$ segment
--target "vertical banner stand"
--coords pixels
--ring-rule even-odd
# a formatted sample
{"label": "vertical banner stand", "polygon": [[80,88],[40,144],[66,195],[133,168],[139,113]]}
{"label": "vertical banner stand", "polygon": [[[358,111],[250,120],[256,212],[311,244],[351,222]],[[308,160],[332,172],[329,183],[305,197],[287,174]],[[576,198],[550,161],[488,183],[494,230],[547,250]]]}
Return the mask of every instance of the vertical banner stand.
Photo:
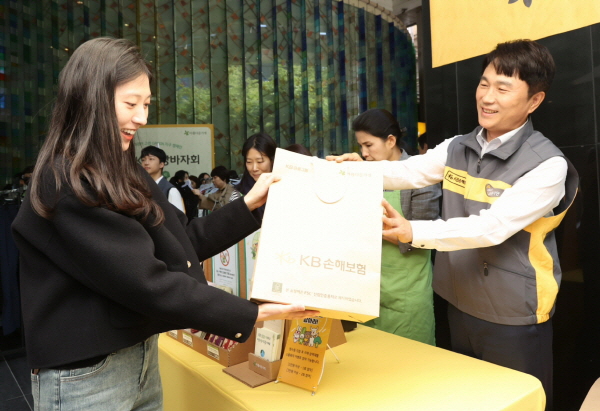
{"label": "vertical banner stand", "polygon": [[333,323],[332,319],[321,317],[312,317],[299,320],[292,320],[291,325],[282,359],[280,370],[276,382],[284,382],[311,391],[314,396],[323,374],[325,362],[325,352],[329,346],[328,342]]}

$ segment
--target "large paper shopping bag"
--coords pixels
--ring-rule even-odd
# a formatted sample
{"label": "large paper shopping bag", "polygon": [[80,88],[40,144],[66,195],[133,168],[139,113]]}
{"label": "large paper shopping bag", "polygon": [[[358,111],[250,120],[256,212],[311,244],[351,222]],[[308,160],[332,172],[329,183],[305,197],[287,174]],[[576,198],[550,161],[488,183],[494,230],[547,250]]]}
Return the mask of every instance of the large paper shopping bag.
{"label": "large paper shopping bag", "polygon": [[254,281],[251,294],[253,300],[288,303],[299,302],[312,309],[318,309],[324,317],[364,322],[379,315],[382,215],[381,201],[383,189],[381,165],[376,162],[352,162],[336,163],[283,150],[277,148],[273,172],[281,176],[281,180],[271,186],[263,221],[254,274]]}

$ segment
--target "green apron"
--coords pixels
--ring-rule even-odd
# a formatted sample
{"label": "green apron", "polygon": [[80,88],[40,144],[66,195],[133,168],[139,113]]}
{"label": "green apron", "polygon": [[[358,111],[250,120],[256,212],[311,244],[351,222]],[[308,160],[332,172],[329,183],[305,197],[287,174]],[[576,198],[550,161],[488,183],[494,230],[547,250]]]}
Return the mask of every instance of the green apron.
{"label": "green apron", "polygon": [[[435,324],[433,307],[431,250],[415,249],[404,254],[400,253],[398,246],[383,239],[382,252],[380,297],[380,316],[364,324],[380,330],[432,345],[435,345]],[[400,198],[400,191],[384,191],[384,198],[399,212],[403,215]]]}

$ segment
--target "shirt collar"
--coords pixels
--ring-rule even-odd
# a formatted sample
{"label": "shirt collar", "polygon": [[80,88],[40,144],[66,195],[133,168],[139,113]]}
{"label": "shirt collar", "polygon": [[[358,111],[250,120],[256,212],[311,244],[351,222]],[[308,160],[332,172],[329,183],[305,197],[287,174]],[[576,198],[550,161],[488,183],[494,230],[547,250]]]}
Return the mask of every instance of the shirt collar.
{"label": "shirt collar", "polygon": [[508,141],[511,138],[518,132],[527,124],[529,120],[528,120],[519,127],[504,134],[496,138],[490,142],[488,142],[486,136],[483,135],[488,132],[482,127],[476,136],[478,142],[482,148],[488,146],[488,145],[492,147],[497,148]]}

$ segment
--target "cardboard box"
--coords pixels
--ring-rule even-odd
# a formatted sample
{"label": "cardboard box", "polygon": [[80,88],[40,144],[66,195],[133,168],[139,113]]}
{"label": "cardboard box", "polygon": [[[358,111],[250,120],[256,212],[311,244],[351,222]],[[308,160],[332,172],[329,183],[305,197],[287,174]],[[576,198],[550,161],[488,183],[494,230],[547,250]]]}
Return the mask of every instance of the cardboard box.
{"label": "cardboard box", "polygon": [[222,369],[225,373],[237,379],[252,388],[271,382],[276,380],[282,360],[271,362],[269,362],[249,352],[248,357],[248,361]]}
{"label": "cardboard box", "polygon": [[248,353],[254,352],[256,336],[256,332],[254,328],[252,333],[246,342],[237,344],[229,350],[214,345],[203,339],[196,336],[185,330],[179,330],[178,340],[189,347],[202,354],[216,361],[223,366],[227,367],[248,361]]}
{"label": "cardboard box", "polygon": [[273,381],[249,369],[248,361],[229,367],[223,369],[223,372],[237,379],[252,388],[268,383]]}
{"label": "cardboard box", "polygon": [[248,365],[251,370],[260,375],[266,378],[270,381],[274,381],[277,377],[281,364],[281,359],[276,361],[270,362],[252,353],[248,353]]}
{"label": "cardboard box", "polygon": [[[271,382],[276,380],[282,363],[281,359],[277,361],[269,362],[250,352],[248,355],[248,361],[231,366],[223,369],[224,372],[242,382],[252,388]],[[345,335],[340,320],[333,320],[332,327],[329,339],[329,347],[335,347],[346,342]],[[291,328],[292,320],[286,320],[284,329],[283,342],[285,344]],[[261,324],[256,325],[261,327]]]}

